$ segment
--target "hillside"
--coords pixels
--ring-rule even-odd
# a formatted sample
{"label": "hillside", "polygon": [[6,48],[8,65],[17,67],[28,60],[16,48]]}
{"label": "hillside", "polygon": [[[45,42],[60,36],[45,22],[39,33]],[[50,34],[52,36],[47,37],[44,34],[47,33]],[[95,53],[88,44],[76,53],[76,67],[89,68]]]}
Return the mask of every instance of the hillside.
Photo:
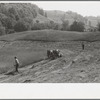
{"label": "hillside", "polygon": [[52,30],[48,30],[46,29],[44,30],[28,31],[16,33],[14,34],[4,35],[0,37],[0,41],[9,41],[7,42],[13,41],[17,41],[21,40],[26,41],[38,41],[51,42],[55,42],[70,41],[91,41],[91,42],[95,41],[99,41],[100,39],[100,32],[80,32],[68,31]]}
{"label": "hillside", "polygon": [[[9,34],[13,33],[18,32],[29,30],[31,30],[34,25],[36,22],[37,19],[41,24],[41,20],[42,22],[43,23],[47,22],[47,24],[50,20],[46,17],[45,18],[45,13],[43,9],[40,8],[34,4],[28,3],[0,3],[0,35]],[[19,26],[18,30],[16,27],[18,27]],[[21,28],[20,26],[21,24]]]}
{"label": "hillside", "polygon": [[[14,67],[9,68],[9,67],[6,68],[6,72],[4,72],[1,74],[0,75],[0,83],[92,83],[90,82],[95,83],[100,82],[100,42],[95,42],[91,43],[87,42],[85,45],[85,49],[83,52],[81,49],[81,42],[71,42],[73,41],[65,42],[53,42],[55,43],[47,42],[42,42],[44,43],[37,42],[32,42],[33,44],[28,43],[29,42],[24,43],[28,45],[25,45],[22,43],[26,41],[21,42],[16,41],[15,43],[11,42],[10,46],[9,44],[4,47],[7,48],[10,50],[11,46],[13,50],[17,45],[17,48],[15,49],[18,49],[23,46],[20,45],[26,46],[22,48],[25,48],[23,49],[29,48],[27,49],[28,51],[30,47],[34,53],[34,49],[36,46],[45,48],[46,49],[52,49],[59,48],[59,50],[63,53],[63,57],[53,60],[51,60],[47,59],[46,54],[46,50],[44,53],[45,57],[41,56],[42,57],[41,61],[33,62],[34,63],[27,65],[22,66],[24,67],[19,68],[19,73],[15,73],[14,71]],[[31,59],[30,59],[27,54],[26,58],[24,54],[23,57],[29,60],[25,60],[24,62],[24,63],[31,60],[33,61],[35,60],[33,58],[35,57],[35,59],[39,57],[40,55],[38,50],[38,54],[35,56],[35,55],[31,53]],[[25,53],[25,51],[21,52],[20,50],[20,55],[17,55],[20,60],[21,63],[22,61],[22,54]],[[1,70],[0,71],[3,71],[3,66],[2,68]],[[35,45],[32,48],[32,44]],[[6,58],[8,57],[6,52]],[[0,49],[0,53],[1,51],[3,49]],[[40,48],[36,49],[39,50],[40,50]],[[11,54],[10,55],[11,57]],[[1,65],[1,62],[0,64]],[[2,64],[3,65],[3,62]]]}
{"label": "hillside", "polygon": [[[91,17],[93,16],[84,17],[81,15],[75,12],[69,11],[66,12],[62,11],[54,10],[49,11],[43,10],[44,9],[38,7],[37,5],[29,3],[0,3],[0,35],[10,34],[18,32],[33,30],[40,30],[47,29],[64,30],[70,30],[70,25],[76,20],[80,22],[80,21],[85,23],[85,27],[88,32],[88,30],[90,27],[93,28],[97,27],[97,23],[99,22],[100,18],[98,17]],[[65,21],[68,20],[69,22]],[[66,24],[68,23],[69,25]],[[62,23],[63,21],[63,25]]]}
{"label": "hillside", "polygon": [[34,41],[44,41],[48,42],[47,41],[49,42],[52,41],[50,42],[54,41],[54,42],[58,41],[56,42],[61,41],[75,40],[79,40],[77,39],[82,38],[83,35],[79,33],[81,32],[79,32],[63,31],[55,30],[38,30],[34,31],[31,31],[21,32],[13,34],[5,35],[0,37],[0,40],[3,41],[11,41],[24,40],[31,41],[29,40]]}
{"label": "hillside", "polygon": [[72,58],[68,59],[68,55],[66,58],[63,58],[52,61],[45,60],[38,63],[36,63],[32,65],[22,68],[19,69],[19,73],[16,73],[14,74],[10,72],[3,74],[5,75],[0,75],[0,83],[92,83],[90,82],[95,83],[100,82],[100,67],[99,69],[100,64],[95,64],[100,62],[92,59],[93,55],[88,55],[85,53],[81,53],[80,55],[76,56],[76,60],[74,64],[71,61],[74,59]]}
{"label": "hillside", "polygon": [[99,17],[87,16],[86,19],[88,19],[87,25],[89,22],[90,21],[91,21],[91,25],[95,27],[97,26],[98,22],[100,22],[100,17],[98,16]]}
{"label": "hillside", "polygon": [[[96,27],[100,19],[100,17],[87,16],[85,17],[75,12],[69,11],[64,12],[64,11],[53,10],[51,11],[46,11],[34,4],[28,3],[0,3],[0,36],[0,49],[0,83],[83,83],[100,82],[100,32],[96,30],[96,31],[91,32],[87,30],[87,32],[76,32],[79,30],[71,31],[71,29],[69,25],[70,25],[76,20],[80,21],[84,23],[79,24],[78,28],[85,23],[85,26],[87,29]],[[53,50],[58,48],[63,56],[55,59],[54,60],[48,59],[47,54],[47,50]],[[14,64],[15,66],[14,58],[16,55],[19,60],[20,64],[19,71],[20,72],[16,74]],[[86,49],[82,50],[82,44],[84,44],[85,48]],[[63,22],[65,21],[66,22],[62,24],[62,20]],[[73,25],[77,27],[77,24]],[[64,26],[66,26],[65,30]]]}
{"label": "hillside", "polygon": [[72,13],[70,16],[70,14],[63,11],[59,11],[55,10],[56,11],[46,11],[47,13],[48,18],[53,20],[54,22],[59,23],[61,24],[62,22],[62,20],[69,20],[69,24],[73,24],[71,23],[75,20],[74,17],[76,16],[72,16]]}
{"label": "hillside", "polygon": [[[98,32],[88,32],[70,32],[66,31],[48,30],[38,30],[36,31],[29,31],[12,34],[6,35],[0,37],[0,82],[7,83],[17,83],[15,82],[22,83],[39,83],[37,82],[44,83],[49,83],[47,82],[54,83],[68,83],[72,82],[77,83],[96,82],[100,82],[100,67],[99,69],[100,63],[100,41],[99,43],[100,37],[100,33]],[[60,51],[63,55],[63,57],[53,60],[47,59],[47,57],[46,53],[48,49],[59,49]],[[15,73],[14,70],[14,56],[17,56],[20,62],[20,64],[19,73]],[[82,50],[82,45],[81,47],[82,40],[86,40],[84,42],[85,46],[85,50]]]}
{"label": "hillside", "polygon": [[40,23],[49,23],[49,22],[53,20],[51,19],[49,19],[39,14],[38,13],[36,18],[34,18],[33,22],[36,22],[37,19]]}
{"label": "hillside", "polygon": [[74,22],[72,21],[79,20],[77,21],[82,21],[87,25],[89,25],[89,21],[91,21],[91,26],[97,27],[97,25],[100,19],[99,17],[88,16],[84,17],[81,15],[75,12],[69,11],[63,12],[65,11],[53,10],[55,11],[49,10],[51,11],[46,11],[47,13],[48,18],[53,20],[54,22],[58,23],[62,23],[62,20],[69,20],[69,24],[72,24]]}

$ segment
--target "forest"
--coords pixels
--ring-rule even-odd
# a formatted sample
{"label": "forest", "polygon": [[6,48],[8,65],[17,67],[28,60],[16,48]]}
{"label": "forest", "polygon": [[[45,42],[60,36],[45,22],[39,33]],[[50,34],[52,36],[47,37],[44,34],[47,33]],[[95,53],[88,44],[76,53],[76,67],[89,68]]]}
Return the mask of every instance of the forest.
{"label": "forest", "polygon": [[[63,15],[61,19],[62,22],[60,23],[58,23],[53,20],[49,18],[48,19],[48,15],[46,11],[41,8],[40,9],[37,5],[29,3],[21,3],[23,4],[19,3],[16,4],[12,3],[0,3],[0,35],[10,34],[12,33],[25,31],[32,30],[39,30],[48,29],[69,31],[75,31],[84,32],[85,28],[86,20],[86,18],[84,18],[80,15],[75,13],[69,12],[65,12],[70,15],[70,14],[74,16],[74,20],[72,24],[71,25],[68,19],[64,19],[65,16]],[[35,19],[39,16],[40,18],[41,16],[45,19],[47,19],[47,21],[41,22],[39,21],[41,20]],[[100,30],[100,25],[98,22],[98,30]],[[89,26],[91,26],[91,22],[89,22]],[[85,20],[82,20],[83,19]]]}

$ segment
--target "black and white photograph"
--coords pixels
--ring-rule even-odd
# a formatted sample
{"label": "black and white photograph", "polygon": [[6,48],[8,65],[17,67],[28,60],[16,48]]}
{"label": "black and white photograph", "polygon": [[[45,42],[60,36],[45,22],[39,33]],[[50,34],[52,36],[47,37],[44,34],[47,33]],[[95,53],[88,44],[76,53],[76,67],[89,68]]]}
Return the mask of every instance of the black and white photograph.
{"label": "black and white photograph", "polygon": [[100,2],[86,1],[58,1],[40,1],[20,2],[20,1],[16,3],[12,2],[0,2],[0,83],[100,83]]}

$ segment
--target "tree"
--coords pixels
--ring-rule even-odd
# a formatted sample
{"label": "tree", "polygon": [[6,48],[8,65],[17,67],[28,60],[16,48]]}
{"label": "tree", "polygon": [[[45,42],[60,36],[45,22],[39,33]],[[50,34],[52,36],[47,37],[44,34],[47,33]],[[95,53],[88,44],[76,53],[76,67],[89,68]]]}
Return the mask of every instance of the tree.
{"label": "tree", "polygon": [[33,18],[36,18],[37,14],[36,10],[34,9],[33,8],[32,15],[33,13]]}
{"label": "tree", "polygon": [[69,21],[67,20],[62,20],[62,30],[69,30]]}
{"label": "tree", "polygon": [[5,14],[0,13],[0,22],[1,22],[4,27],[5,25],[5,19],[8,18]]}
{"label": "tree", "polygon": [[0,24],[0,35],[2,35],[6,34],[5,27],[3,27],[1,21]]}
{"label": "tree", "polygon": [[[33,24],[33,19],[36,18],[38,11],[39,8],[35,5],[34,4],[26,3],[21,4],[19,3],[14,4],[16,3],[6,3],[8,4],[4,3],[0,3],[0,23],[2,23],[2,26],[0,26],[0,30],[5,30],[5,31],[7,34],[14,33],[14,31],[18,32],[23,31],[30,30]],[[40,14],[44,16],[44,10],[42,9],[40,9]],[[42,28],[45,26],[41,25],[39,27],[41,26]],[[35,21],[38,23],[39,23],[39,21]],[[3,31],[2,32],[3,34]]]}
{"label": "tree", "polygon": [[31,29],[34,30],[40,30],[41,28],[40,27],[40,23],[34,23]]}
{"label": "tree", "polygon": [[84,21],[87,26],[88,21],[87,17],[86,19],[85,17]]}
{"label": "tree", "polygon": [[71,32],[72,31],[76,31],[83,32],[85,28],[84,25],[84,24],[85,23],[81,22],[74,21],[72,25],[70,27]]}
{"label": "tree", "polygon": [[43,17],[44,15],[44,10],[43,9],[39,9],[39,15],[40,13]]}
{"label": "tree", "polygon": [[16,21],[9,17],[4,19],[4,23],[3,23],[6,29],[13,29],[13,28],[16,23]]}
{"label": "tree", "polygon": [[77,31],[78,29],[77,24],[78,26],[78,22],[76,21],[75,20],[71,26],[70,25],[70,30],[73,31]]}
{"label": "tree", "polygon": [[17,11],[14,7],[12,7],[8,9],[8,13],[10,17],[16,20],[16,21],[20,19]]}
{"label": "tree", "polygon": [[6,34],[5,29],[6,28],[2,26],[1,28],[0,26],[0,35],[2,35]]}
{"label": "tree", "polygon": [[16,32],[20,32],[29,30],[29,24],[26,22],[21,20],[19,21],[15,24],[14,29]]}
{"label": "tree", "polygon": [[89,21],[89,25],[91,28],[91,21]]}
{"label": "tree", "polygon": [[48,21],[48,28],[50,29],[54,29],[55,25],[54,21],[50,21],[49,23]]}
{"label": "tree", "polygon": [[57,24],[56,23],[54,29],[57,30],[59,29],[59,25]]}
{"label": "tree", "polygon": [[78,30],[79,32],[83,32],[85,28],[85,24],[82,22],[78,22]]}
{"label": "tree", "polygon": [[47,13],[45,11],[45,17],[47,17]]}
{"label": "tree", "polygon": [[22,20],[29,24],[29,28],[30,30],[33,25],[33,19],[29,17],[24,17],[26,18],[20,19]]}
{"label": "tree", "polygon": [[98,22],[97,27],[98,27],[98,31],[100,31],[100,22]]}
{"label": "tree", "polygon": [[36,23],[39,23],[39,20],[36,20]]}

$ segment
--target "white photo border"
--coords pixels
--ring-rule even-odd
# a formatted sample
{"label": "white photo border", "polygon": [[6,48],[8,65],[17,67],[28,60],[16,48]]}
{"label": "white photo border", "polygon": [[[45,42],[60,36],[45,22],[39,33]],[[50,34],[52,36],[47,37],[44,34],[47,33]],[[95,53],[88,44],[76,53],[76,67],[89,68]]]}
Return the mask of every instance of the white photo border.
{"label": "white photo border", "polygon": [[[100,99],[100,84],[98,83],[0,83],[0,99]],[[0,3],[12,3],[10,2],[17,3],[27,3],[32,1],[0,1]],[[100,1],[88,1],[91,2],[100,2]],[[70,1],[73,2],[77,2],[75,1]],[[67,1],[65,2],[70,2],[68,1]],[[41,0],[40,2],[42,2]],[[52,2],[54,2],[53,0]],[[86,2],[88,2],[87,0]]]}

